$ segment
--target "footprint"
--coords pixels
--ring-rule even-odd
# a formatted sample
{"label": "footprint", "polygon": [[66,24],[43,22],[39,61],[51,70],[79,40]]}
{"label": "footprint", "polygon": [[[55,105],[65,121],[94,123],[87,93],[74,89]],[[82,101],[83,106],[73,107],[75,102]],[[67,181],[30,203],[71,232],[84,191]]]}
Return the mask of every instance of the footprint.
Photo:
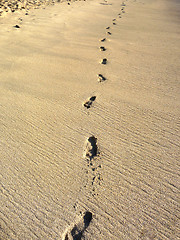
{"label": "footprint", "polygon": [[19,25],[16,25],[12,27],[19,28],[21,27]]}
{"label": "footprint", "polygon": [[105,28],[108,29],[110,29],[110,27]]}
{"label": "footprint", "polygon": [[106,48],[102,46],[100,47],[100,51],[106,51]]}
{"label": "footprint", "polygon": [[98,186],[102,185],[103,181],[102,166],[101,158],[98,146],[97,145],[97,138],[96,138],[93,136],[91,136],[88,140],[87,138],[86,145],[84,155],[85,160],[87,161],[87,165],[89,170],[86,172],[89,174],[88,179],[90,179],[90,181],[89,183],[91,187],[89,188],[91,189],[90,193],[93,197],[97,197],[99,194],[98,190]]}
{"label": "footprint", "polygon": [[87,157],[90,161],[96,156],[97,156],[98,151],[97,142],[97,138],[96,138],[93,136],[92,136],[88,138],[85,151],[85,157]]}
{"label": "footprint", "polygon": [[98,81],[101,82],[105,81],[106,79],[102,74],[98,74]]}
{"label": "footprint", "polygon": [[83,216],[83,217],[80,218],[78,222],[73,225],[72,228],[68,228],[65,233],[62,239],[63,240],[81,240],[85,231],[89,225],[92,219],[92,213],[88,211],[86,211]]}
{"label": "footprint", "polygon": [[107,63],[107,59],[105,58],[103,59],[102,59],[100,63],[105,65]]}
{"label": "footprint", "polygon": [[106,41],[106,38],[104,38],[99,41],[103,42]]}
{"label": "footprint", "polygon": [[115,17],[112,21],[116,21]]}
{"label": "footprint", "polygon": [[107,34],[112,35],[112,33],[108,31]]}
{"label": "footprint", "polygon": [[117,25],[114,21],[113,24],[113,25]]}
{"label": "footprint", "polygon": [[90,100],[87,100],[84,104],[84,105],[87,109],[91,107],[93,101],[95,101],[96,97],[97,96],[93,96],[88,99]]}

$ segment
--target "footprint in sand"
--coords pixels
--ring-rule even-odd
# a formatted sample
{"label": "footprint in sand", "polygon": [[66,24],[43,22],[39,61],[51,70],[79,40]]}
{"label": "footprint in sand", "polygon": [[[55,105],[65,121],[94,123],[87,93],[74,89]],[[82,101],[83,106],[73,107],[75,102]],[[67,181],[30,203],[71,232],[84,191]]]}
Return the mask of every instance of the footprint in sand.
{"label": "footprint in sand", "polygon": [[94,100],[95,102],[96,96],[94,96],[90,97],[84,104],[84,107],[88,108],[86,109],[90,108],[93,102]]}
{"label": "footprint in sand", "polygon": [[63,234],[62,240],[81,240],[83,237],[83,235],[85,231],[89,225],[92,219],[92,217],[93,217],[91,212],[90,211],[86,211],[81,217],[77,223],[75,223],[65,231],[64,236]]}
{"label": "footprint in sand", "polygon": [[100,48],[100,51],[106,51],[106,48],[102,46],[98,48]]}
{"label": "footprint in sand", "polygon": [[103,42],[106,41],[106,38],[104,38],[99,41]]}
{"label": "footprint in sand", "polygon": [[97,145],[97,138],[94,137],[94,136],[90,136],[86,143],[85,154],[85,156],[84,156],[87,161],[88,167],[89,168],[91,169],[91,173],[89,176],[89,177],[91,176],[91,193],[93,197],[99,196],[98,195],[98,185],[101,185],[103,180],[102,174],[102,170],[100,170],[102,167],[101,159],[99,149]]}
{"label": "footprint in sand", "polygon": [[112,21],[116,21],[115,17]]}
{"label": "footprint in sand", "polygon": [[97,157],[98,151],[97,142],[97,138],[94,137],[94,136],[90,136],[92,137],[89,137],[87,141],[85,151],[85,155],[84,153],[85,158],[89,159],[91,161],[96,155]]}
{"label": "footprint in sand", "polygon": [[100,63],[105,65],[106,63],[107,65],[107,59],[105,58],[103,59],[102,59]]}
{"label": "footprint in sand", "polygon": [[18,25],[16,25],[12,27],[16,28],[20,28],[20,26]]}
{"label": "footprint in sand", "polygon": [[113,25],[117,25],[114,21],[113,24]]}
{"label": "footprint in sand", "polygon": [[105,81],[107,79],[101,74],[96,75],[98,76],[98,81],[101,82]]}
{"label": "footprint in sand", "polygon": [[106,29],[110,29],[110,27],[106,27]]}
{"label": "footprint in sand", "polygon": [[112,35],[112,33],[108,31],[107,33],[108,35]]}

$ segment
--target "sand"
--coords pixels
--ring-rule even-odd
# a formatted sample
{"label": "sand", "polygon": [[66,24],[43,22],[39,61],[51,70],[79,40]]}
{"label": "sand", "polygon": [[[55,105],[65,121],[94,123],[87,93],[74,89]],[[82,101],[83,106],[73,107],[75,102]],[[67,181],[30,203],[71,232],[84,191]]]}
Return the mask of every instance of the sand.
{"label": "sand", "polygon": [[54,240],[86,239],[90,240],[153,239],[179,239],[179,146],[180,86],[179,82],[180,68],[179,2],[167,0],[129,0],[124,2],[115,0],[90,0],[84,1],[57,3],[44,9],[30,9],[25,16],[26,9],[3,15],[0,19],[0,164],[0,240],[14,239],[27,240],[31,239]]}

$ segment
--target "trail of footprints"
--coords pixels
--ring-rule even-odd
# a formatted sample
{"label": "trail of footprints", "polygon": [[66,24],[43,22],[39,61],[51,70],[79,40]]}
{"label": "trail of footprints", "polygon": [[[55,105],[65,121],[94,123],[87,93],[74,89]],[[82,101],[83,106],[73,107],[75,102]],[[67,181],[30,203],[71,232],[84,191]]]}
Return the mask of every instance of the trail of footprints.
{"label": "trail of footprints", "polygon": [[[91,136],[87,139],[84,152],[84,157],[87,163],[87,166],[90,171],[87,171],[88,177],[89,179],[91,176],[90,182],[91,186],[91,190],[90,194],[94,197],[98,197],[98,189],[97,187],[102,184],[103,179],[101,170],[102,166],[100,154],[98,146],[97,138],[95,136]],[[93,214],[89,211],[83,212],[85,213],[80,212],[80,215],[76,222],[69,226],[65,231],[62,237],[62,240],[81,240],[83,237],[83,235],[90,223],[93,217]],[[91,108],[93,104],[97,97],[95,96],[90,96],[83,104],[83,106],[87,109]],[[121,11],[116,18],[112,19],[112,24],[113,26],[117,25],[116,21],[118,20],[116,19],[122,17],[122,13],[125,13],[124,9],[126,5],[124,2],[121,5]],[[102,73],[98,73],[100,74],[97,74],[97,79],[99,83],[105,82],[107,79]],[[104,29],[108,30],[106,33],[107,36],[111,36],[112,34],[110,25]],[[108,61],[106,57],[105,57],[100,60],[100,64],[105,65],[106,65]],[[13,27],[17,29],[20,28],[20,24],[22,23],[22,18],[19,18],[19,24],[14,25]],[[106,52],[108,49],[104,46],[100,46],[99,49],[102,52]],[[107,41],[107,37],[105,37],[101,39],[100,40],[101,43],[105,43]],[[100,3],[100,4],[107,5],[111,5],[113,4],[108,4],[108,0],[104,0],[104,3]],[[28,12],[26,12],[25,15],[28,15]],[[74,208],[75,207],[76,203],[75,202]]]}
{"label": "trail of footprints", "polygon": [[[91,191],[90,194],[94,197],[98,198],[98,186],[100,186],[101,185],[103,180],[102,173],[101,168],[102,170],[102,165],[101,158],[97,139],[95,136],[91,136],[86,140],[84,152],[84,157],[86,161],[88,170],[87,172],[91,187]],[[93,214],[89,211],[87,211],[83,213],[80,212],[80,216],[78,220],[67,229],[64,234],[62,240],[79,240],[84,239],[83,235],[90,223],[93,218]],[[90,96],[83,104],[83,105],[86,109],[90,109],[97,98],[97,96]],[[112,19],[112,24],[113,26],[117,25],[117,19],[122,17],[122,13],[125,13],[124,8],[127,5],[123,2],[121,5],[121,11],[122,12],[118,13],[117,18]],[[97,79],[99,83],[101,83],[107,80],[107,79],[102,73],[98,73],[100,74],[97,74]],[[104,28],[107,30],[106,35],[110,37],[112,35],[111,28],[109,25],[108,27]],[[108,61],[106,57],[105,56],[100,60],[100,64],[105,65],[106,65]],[[102,53],[104,55],[103,53],[107,51],[108,50],[104,45],[99,47],[99,49]],[[101,43],[105,43],[108,39],[105,37],[99,40]],[[106,4],[101,3],[101,4],[106,5],[112,5],[107,3],[107,0],[103,0]],[[76,211],[76,202],[74,206],[74,207]]]}

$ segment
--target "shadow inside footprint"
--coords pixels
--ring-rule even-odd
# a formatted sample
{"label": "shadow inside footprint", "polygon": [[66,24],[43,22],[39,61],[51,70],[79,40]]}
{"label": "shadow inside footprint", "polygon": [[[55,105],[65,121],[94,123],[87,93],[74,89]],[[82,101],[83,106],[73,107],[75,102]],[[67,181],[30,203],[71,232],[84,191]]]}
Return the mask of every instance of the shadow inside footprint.
{"label": "shadow inside footprint", "polygon": [[103,42],[106,41],[106,38],[104,38],[99,41]]}
{"label": "shadow inside footprint", "polygon": [[101,64],[105,64],[104,65],[107,63],[107,59],[105,58],[101,60]]}
{"label": "shadow inside footprint", "polygon": [[106,48],[102,46],[100,47],[100,51],[106,51]]}
{"label": "shadow inside footprint", "polygon": [[106,79],[102,74],[98,74],[98,81],[101,82],[105,81]]}
{"label": "shadow inside footprint", "polygon": [[97,143],[97,138],[96,138],[93,136],[92,136],[88,138],[86,142],[86,145],[84,150],[84,154],[83,154],[85,159],[87,160],[88,164],[92,162],[92,159],[98,155],[99,153]]}
{"label": "shadow inside footprint", "polygon": [[69,239],[77,240],[81,240],[86,229],[89,225],[92,219],[92,213],[88,211],[84,213],[84,215],[82,219],[81,219],[79,223],[75,224],[71,231],[70,232],[70,237],[68,232],[63,240],[71,240]]}
{"label": "shadow inside footprint", "polygon": [[20,26],[18,25],[16,25],[12,27],[16,28],[20,28]]}
{"label": "shadow inside footprint", "polygon": [[97,138],[96,138],[93,136],[92,136],[88,138],[86,148],[85,156],[89,158],[90,162],[95,156],[97,156],[98,151],[97,142]]}
{"label": "shadow inside footprint", "polygon": [[90,100],[87,100],[84,104],[84,105],[87,109],[91,107],[93,101],[95,101],[96,97],[97,96],[93,96],[88,99]]}

